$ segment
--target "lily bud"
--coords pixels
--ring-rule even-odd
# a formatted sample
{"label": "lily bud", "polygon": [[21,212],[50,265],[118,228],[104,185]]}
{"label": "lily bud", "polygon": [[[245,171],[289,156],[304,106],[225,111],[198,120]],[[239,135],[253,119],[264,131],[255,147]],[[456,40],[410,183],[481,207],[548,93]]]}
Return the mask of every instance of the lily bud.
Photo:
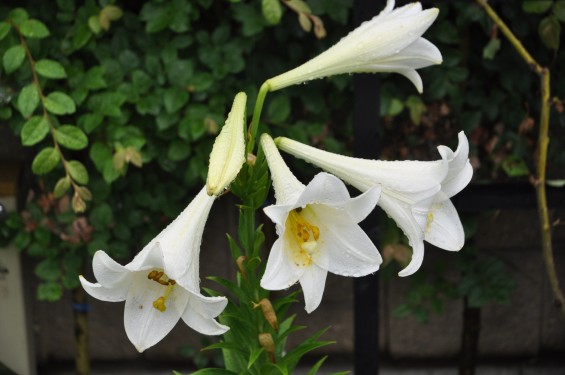
{"label": "lily bud", "polygon": [[277,362],[276,361],[275,354],[275,347],[273,339],[271,334],[269,333],[260,333],[258,336],[259,342],[261,346],[262,347],[266,350],[269,356],[270,361],[273,363]]}
{"label": "lily bud", "polygon": [[223,191],[235,178],[246,160],[244,134],[246,94],[241,92],[236,95],[233,103],[232,108],[225,123],[215,141],[210,155],[209,168],[207,180],[207,191],[208,195],[220,195]]}
{"label": "lily bud", "polygon": [[273,307],[271,303],[268,299],[264,298],[258,303],[256,303],[252,302],[254,310],[258,307],[261,307],[263,314],[265,318],[277,333],[278,331],[278,322],[276,314]]}
{"label": "lily bud", "polygon": [[394,0],[388,0],[386,7],[381,13],[369,21],[363,23],[333,46],[304,64],[290,71],[268,80],[271,92],[291,85],[298,84],[311,80],[346,73],[359,73],[392,72],[402,74],[414,84],[419,92],[423,91],[422,81],[416,70],[425,67],[442,62],[442,55],[435,45],[421,37],[434,21],[439,13],[437,8],[422,10],[421,3],[412,3],[394,10]]}

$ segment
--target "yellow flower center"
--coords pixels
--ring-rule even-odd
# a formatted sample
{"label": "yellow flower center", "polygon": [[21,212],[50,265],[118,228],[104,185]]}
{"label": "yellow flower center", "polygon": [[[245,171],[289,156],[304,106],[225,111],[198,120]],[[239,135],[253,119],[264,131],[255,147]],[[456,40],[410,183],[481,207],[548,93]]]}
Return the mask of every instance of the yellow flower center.
{"label": "yellow flower center", "polygon": [[304,211],[308,209],[297,208],[289,213],[286,223],[287,232],[290,236],[291,246],[291,256],[296,266],[310,266],[312,263],[312,257],[317,249],[318,245],[318,240],[320,235],[320,231],[318,227],[310,223],[304,216]]}
{"label": "yellow flower center", "polygon": [[[165,294],[153,302],[153,307],[161,312],[165,312],[167,308],[165,304],[177,281],[170,279],[161,271],[154,270],[148,273],[148,279],[152,280],[162,285],[167,287]],[[162,279],[165,278],[166,280]]]}

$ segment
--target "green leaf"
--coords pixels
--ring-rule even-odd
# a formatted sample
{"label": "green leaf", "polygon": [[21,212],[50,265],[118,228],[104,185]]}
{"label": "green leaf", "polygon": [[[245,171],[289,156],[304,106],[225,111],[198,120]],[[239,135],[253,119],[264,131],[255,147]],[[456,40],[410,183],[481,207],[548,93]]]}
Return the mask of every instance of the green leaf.
{"label": "green leaf", "polygon": [[279,23],[282,16],[282,8],[279,0],[262,0],[262,12],[265,19],[269,25],[275,25]]}
{"label": "green leaf", "polygon": [[541,20],[538,28],[538,32],[542,41],[546,47],[556,50],[559,48],[560,40],[561,27],[559,21],[554,17],[546,17]]}
{"label": "green leaf", "polygon": [[261,347],[262,348],[256,348],[253,348],[250,354],[247,366],[247,369],[250,369],[259,357],[264,351],[265,349]]}
{"label": "green leaf", "polygon": [[178,88],[170,88],[165,91],[163,100],[166,111],[170,114],[177,112],[180,109],[188,102],[189,96],[188,91]]}
{"label": "green leaf", "polygon": [[510,155],[504,159],[501,165],[503,170],[508,176],[512,177],[516,177],[525,176],[529,174],[529,170],[524,160],[520,157],[516,155]]}
{"label": "green leaf", "polygon": [[420,123],[422,114],[427,110],[427,108],[419,96],[410,96],[407,100],[405,104],[408,108],[410,113],[410,118],[414,124],[419,125]]}
{"label": "green leaf", "polygon": [[93,226],[100,229],[108,226],[112,223],[113,219],[113,213],[111,207],[106,203],[102,203],[101,205],[94,208],[89,215],[89,219]]}
{"label": "green leaf", "polygon": [[80,162],[75,160],[70,160],[66,165],[70,175],[76,182],[82,185],[87,185],[89,178],[88,173],[84,165]]}
{"label": "green leaf", "polygon": [[12,10],[11,10],[9,14],[8,15],[8,19],[12,21],[17,25],[21,24],[29,18],[29,16],[26,10],[22,8],[16,8]]}
{"label": "green leaf", "polygon": [[268,106],[267,111],[267,115],[272,122],[279,123],[283,123],[289,116],[291,111],[290,98],[286,95],[280,94],[275,96]]}
{"label": "green leaf", "polygon": [[493,59],[499,50],[501,45],[501,42],[499,38],[491,38],[483,50],[483,58],[489,60]]}
{"label": "green leaf", "polygon": [[8,74],[12,73],[20,67],[25,57],[25,49],[20,45],[16,45],[11,47],[4,53],[3,58],[3,65],[6,72]]}
{"label": "green leaf", "polygon": [[10,107],[6,106],[0,108],[0,119],[5,120],[9,119],[12,115],[12,111]]}
{"label": "green leaf", "polygon": [[91,90],[96,90],[108,87],[107,86],[107,82],[104,78],[105,68],[101,66],[96,66],[89,69],[86,73],[84,79],[84,84],[87,88]]}
{"label": "green leaf", "polygon": [[78,120],[78,124],[86,133],[90,133],[96,129],[102,122],[104,117],[102,114],[98,113],[88,113],[86,114],[81,116]]}
{"label": "green leaf", "polygon": [[27,85],[22,89],[18,98],[17,105],[20,112],[24,118],[28,117],[34,112],[38,105],[40,101],[39,93],[34,83],[32,83]]}
{"label": "green leaf", "polygon": [[32,163],[32,173],[40,175],[48,173],[53,170],[60,160],[60,156],[58,152],[55,148],[51,147],[46,147],[39,152],[34,159]]}
{"label": "green leaf", "polygon": [[547,180],[546,182],[548,186],[559,188],[565,186],[565,179],[556,179],[554,180]]}
{"label": "green leaf", "polygon": [[237,375],[237,373],[228,370],[217,368],[208,368],[206,369],[202,369],[195,372],[191,373],[191,375]]}
{"label": "green leaf", "polygon": [[46,110],[54,114],[58,115],[71,114],[75,112],[76,108],[75,103],[71,97],[64,93],[60,92],[54,92],[45,97],[44,103]]}
{"label": "green leaf", "polygon": [[63,292],[62,288],[60,284],[55,282],[44,282],[39,285],[37,291],[37,296],[38,300],[48,301],[53,302],[60,300],[62,296]]}
{"label": "green leaf", "polygon": [[75,150],[80,150],[86,148],[88,144],[88,139],[85,133],[79,128],[75,126],[71,125],[63,125],[55,129],[55,137],[58,143],[68,149]]}
{"label": "green leaf", "polygon": [[89,41],[93,34],[86,23],[80,23],[73,33],[73,39],[72,43],[73,49],[78,50],[85,46]]}
{"label": "green leaf", "polygon": [[51,281],[56,281],[60,277],[61,273],[61,268],[59,262],[54,259],[45,259],[37,265],[34,271],[36,275],[40,278],[44,280]]}
{"label": "green leaf", "polygon": [[400,99],[396,98],[392,98],[390,102],[390,103],[387,115],[391,116],[395,116],[399,114],[403,111],[404,107],[404,104]]}
{"label": "green leaf", "polygon": [[0,22],[0,40],[2,40],[9,32],[11,28],[11,26],[9,23],[5,22]]}
{"label": "green leaf", "polygon": [[63,196],[68,190],[71,184],[71,179],[67,176],[60,178],[56,184],[53,190],[53,194],[55,198],[59,198]]}
{"label": "green leaf", "polygon": [[64,68],[59,62],[52,60],[47,59],[43,59],[36,62],[35,67],[38,74],[44,77],[53,79],[57,79],[64,78],[67,76]]}
{"label": "green leaf", "polygon": [[170,160],[177,161],[184,160],[189,156],[191,152],[191,148],[190,143],[180,140],[175,140],[170,144],[167,155]]}
{"label": "green leaf", "polygon": [[544,13],[549,10],[550,7],[552,6],[553,2],[552,0],[524,0],[522,4],[522,10],[527,13],[532,13],[539,14]]}
{"label": "green leaf", "polygon": [[20,25],[20,31],[25,37],[32,38],[44,38],[50,35],[49,31],[45,25],[41,21],[33,19],[29,19]]}
{"label": "green leaf", "polygon": [[324,362],[328,357],[327,355],[326,355],[317,362],[310,370],[307,374],[308,375],[316,375]]}
{"label": "green leaf", "polygon": [[565,1],[563,0],[557,0],[554,5],[553,10],[554,13],[558,20],[562,22],[565,22]]}
{"label": "green leaf", "polygon": [[30,146],[34,145],[43,140],[48,133],[50,129],[49,124],[46,118],[42,116],[34,116],[27,121],[23,126],[21,132],[22,144],[25,146]]}

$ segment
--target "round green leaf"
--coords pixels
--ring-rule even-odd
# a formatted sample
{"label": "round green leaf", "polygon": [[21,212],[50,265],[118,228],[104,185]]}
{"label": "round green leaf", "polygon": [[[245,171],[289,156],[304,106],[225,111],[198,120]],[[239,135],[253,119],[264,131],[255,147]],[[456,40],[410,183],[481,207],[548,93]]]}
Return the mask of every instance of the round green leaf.
{"label": "round green leaf", "polygon": [[[565,1],[561,0],[555,3],[553,9],[555,15],[558,19],[559,21],[564,22],[565,22]],[[1,40],[1,36],[0,38]]]}
{"label": "round green leaf", "polygon": [[10,24],[6,22],[0,22],[0,40],[2,40],[9,32],[11,28]]}
{"label": "round green leaf", "polygon": [[168,158],[174,161],[179,161],[187,158],[190,154],[191,150],[190,143],[178,140],[172,142],[168,150]]}
{"label": "round green leaf", "polygon": [[60,300],[62,296],[63,292],[61,285],[56,282],[46,282],[39,284],[37,291],[37,296],[38,300],[42,300],[54,302]]}
{"label": "round green leaf", "polygon": [[59,179],[54,188],[53,194],[55,198],[59,198],[63,196],[68,190],[71,184],[71,179],[67,176],[66,176]]}
{"label": "round green leaf", "polygon": [[69,149],[74,150],[80,150],[85,148],[88,144],[88,139],[85,133],[79,128],[75,126],[71,125],[64,125],[55,129],[55,136],[58,143],[63,146]]}
{"label": "round green leaf", "polygon": [[48,78],[55,79],[66,78],[66,73],[64,68],[61,64],[56,61],[47,59],[43,59],[36,62],[35,67],[37,73],[42,76]]}
{"label": "round green leaf", "polygon": [[264,17],[268,24],[274,25],[279,23],[282,15],[282,8],[279,0],[262,0],[262,12]]}
{"label": "round green leaf", "polygon": [[559,48],[561,28],[559,21],[554,17],[546,17],[541,20],[538,28],[538,32],[542,41],[548,48],[556,50]]}
{"label": "round green leaf", "polygon": [[46,97],[44,103],[46,109],[51,113],[58,115],[71,114],[76,111],[76,107],[74,102],[72,98],[66,94],[59,92],[53,92]]}
{"label": "round green leaf", "polygon": [[522,4],[522,8],[524,12],[529,13],[533,13],[538,14],[545,13],[552,6],[553,2],[552,0],[524,0]]}
{"label": "round green leaf", "polygon": [[30,146],[34,145],[43,140],[49,131],[49,124],[46,118],[41,116],[34,116],[27,121],[24,125],[21,132],[22,144],[25,146]]}
{"label": "round green leaf", "polygon": [[30,116],[34,112],[38,105],[40,100],[39,93],[35,84],[31,83],[22,89],[18,98],[17,105],[18,108],[23,117],[26,118]]}
{"label": "round green leaf", "polygon": [[28,20],[23,22],[20,26],[20,31],[23,36],[30,38],[44,38],[50,35],[49,31],[45,25],[41,21],[33,19]]}
{"label": "round green leaf", "polygon": [[44,280],[51,281],[56,281],[59,277],[61,273],[61,268],[59,263],[54,259],[48,259],[50,258],[44,260],[37,265],[35,269],[35,274],[40,278]]}
{"label": "round green leaf", "polygon": [[60,160],[60,156],[56,149],[52,147],[46,147],[35,157],[32,163],[32,169],[33,173],[41,175],[49,172],[54,169]]}
{"label": "round green leaf", "polygon": [[88,173],[85,167],[81,162],[74,160],[67,162],[66,166],[72,178],[78,183],[82,185],[87,185],[89,178]]}
{"label": "round green leaf", "polygon": [[6,73],[11,73],[20,67],[25,57],[25,49],[20,45],[16,45],[11,47],[4,53],[3,58],[3,63]]}
{"label": "round green leaf", "polygon": [[29,18],[29,16],[26,10],[22,8],[16,8],[12,10],[11,10],[8,15],[8,19],[10,20],[17,25],[21,24]]}

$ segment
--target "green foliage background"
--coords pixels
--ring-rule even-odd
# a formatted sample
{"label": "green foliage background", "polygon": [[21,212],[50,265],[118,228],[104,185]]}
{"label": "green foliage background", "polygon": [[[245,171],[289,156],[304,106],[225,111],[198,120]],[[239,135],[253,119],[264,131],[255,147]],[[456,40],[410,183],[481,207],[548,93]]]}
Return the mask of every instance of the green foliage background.
{"label": "green foliage background", "polygon": [[[39,289],[39,299],[58,300],[64,288],[76,288],[86,255],[103,248],[116,259],[128,258],[178,214],[205,180],[209,151],[237,91],[247,92],[250,114],[258,88],[264,80],[300,64],[337,41],[351,29],[352,0],[309,0],[312,13],[323,19],[328,35],[320,40],[301,29],[296,14],[286,7],[267,8],[273,1],[176,0],[120,1],[28,0],[24,2],[3,2],[0,8],[0,53],[3,59],[0,80],[0,125],[10,127],[37,156],[30,167],[37,175],[34,198],[29,201],[23,215],[11,216],[1,228],[2,236],[41,260],[35,272],[44,281]],[[425,6],[438,5],[441,16],[425,35],[443,51],[444,64],[422,70],[425,92],[419,97],[407,79],[384,75],[381,83],[382,155],[389,159],[434,159],[436,144],[454,145],[457,131],[464,130],[470,137],[477,180],[492,181],[525,179],[533,170],[539,90],[537,79],[473,1],[426,1]],[[352,143],[351,121],[352,87],[349,75],[309,83],[269,95],[261,125],[275,135],[282,134],[335,152],[348,152]],[[565,89],[564,54],[560,51],[561,23],[565,21],[564,0],[499,3],[497,9],[536,59],[552,70],[552,84],[557,101],[552,115],[550,156],[552,179],[563,179],[565,118],[559,105]],[[23,43],[11,23],[18,26],[35,65],[48,117],[40,115],[43,109]],[[67,174],[53,144],[52,133],[63,151],[69,169]],[[77,216],[70,210],[86,203],[85,214]],[[81,200],[71,200],[76,190]]]}

